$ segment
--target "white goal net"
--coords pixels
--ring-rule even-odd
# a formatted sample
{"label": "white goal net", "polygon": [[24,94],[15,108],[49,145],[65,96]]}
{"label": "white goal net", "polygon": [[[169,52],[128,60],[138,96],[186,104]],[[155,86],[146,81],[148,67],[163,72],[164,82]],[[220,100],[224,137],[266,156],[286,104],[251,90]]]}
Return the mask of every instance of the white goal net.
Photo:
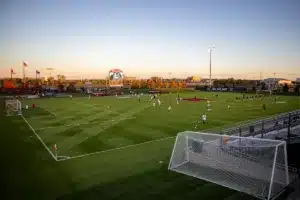
{"label": "white goal net", "polygon": [[6,115],[8,116],[17,115],[21,115],[22,113],[22,109],[21,102],[18,100],[5,100],[5,107]]}
{"label": "white goal net", "polygon": [[238,191],[243,192],[262,199],[270,199],[274,197],[279,193],[296,177],[296,173],[290,170],[288,166],[286,145],[285,141],[271,140],[248,137],[242,137],[203,133],[186,131],[178,134],[173,150],[169,165],[169,170],[175,171],[181,173],[221,185]]}

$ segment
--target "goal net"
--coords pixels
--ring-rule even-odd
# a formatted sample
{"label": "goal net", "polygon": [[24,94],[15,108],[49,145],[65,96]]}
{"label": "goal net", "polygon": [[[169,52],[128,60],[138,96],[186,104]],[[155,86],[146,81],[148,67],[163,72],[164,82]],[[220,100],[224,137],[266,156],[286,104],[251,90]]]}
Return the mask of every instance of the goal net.
{"label": "goal net", "polygon": [[249,194],[258,198],[265,199],[271,199],[283,190],[296,176],[296,172],[293,172],[288,166],[286,145],[285,141],[269,140],[250,137],[242,137],[203,133],[186,131],[178,134],[176,139],[169,165],[169,170],[175,171],[181,173],[201,179]]}
{"label": "goal net", "polygon": [[5,100],[5,111],[7,116],[17,115],[21,115],[22,114],[22,110],[21,103],[19,100]]}

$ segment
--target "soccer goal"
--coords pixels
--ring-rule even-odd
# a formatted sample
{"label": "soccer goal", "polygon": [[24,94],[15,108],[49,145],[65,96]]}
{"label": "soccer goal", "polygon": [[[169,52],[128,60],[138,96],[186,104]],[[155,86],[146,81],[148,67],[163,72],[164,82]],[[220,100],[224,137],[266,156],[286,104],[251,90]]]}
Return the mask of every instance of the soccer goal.
{"label": "soccer goal", "polygon": [[297,175],[289,169],[287,161],[287,151],[285,141],[271,140],[249,137],[245,137],[231,136],[187,131],[178,134],[176,139],[169,165],[169,170],[191,176],[211,182],[242,192],[246,193],[261,199],[270,199],[274,197],[284,189]]}
{"label": "soccer goal", "polygon": [[5,100],[5,111],[7,116],[18,115],[22,115],[22,109],[21,102],[18,100]]}

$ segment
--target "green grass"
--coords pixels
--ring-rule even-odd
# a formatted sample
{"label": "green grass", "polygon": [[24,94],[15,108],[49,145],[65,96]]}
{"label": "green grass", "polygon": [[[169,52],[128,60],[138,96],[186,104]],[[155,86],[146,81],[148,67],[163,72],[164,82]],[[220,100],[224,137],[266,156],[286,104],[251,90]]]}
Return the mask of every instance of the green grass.
{"label": "green grass", "polygon": [[[21,117],[1,117],[1,129],[2,153],[5,160],[3,166],[7,185],[12,190],[7,190],[10,199],[126,199],[216,199],[252,199],[249,196],[203,181],[168,171],[167,166],[177,132],[195,130],[194,126],[206,109],[206,102],[191,102],[183,101],[176,105],[176,95],[162,95],[163,106],[154,109],[148,101],[148,96],[142,97],[142,101],[139,105],[136,99],[117,99],[113,97],[102,97],[89,99],[82,97],[71,99],[39,99],[22,101],[23,105],[36,104],[37,108],[24,110],[23,115],[52,152],[53,145],[57,144],[60,155],[72,157],[102,151],[104,152],[59,162],[55,162]],[[196,93],[197,96],[212,98],[213,112],[207,113],[208,123],[200,126],[199,130],[208,130],[217,132],[224,128],[245,120],[251,120],[283,112],[299,109],[299,97],[288,97],[280,96],[278,100],[287,102],[282,104],[273,104],[270,99],[239,102],[234,100],[237,94],[227,93],[221,93],[220,98],[215,98],[212,93]],[[181,93],[187,97],[194,97],[195,93]],[[262,103],[268,104],[266,112],[262,111]],[[167,111],[168,103],[172,104],[172,112]],[[226,110],[229,103],[233,107],[231,111]]]}

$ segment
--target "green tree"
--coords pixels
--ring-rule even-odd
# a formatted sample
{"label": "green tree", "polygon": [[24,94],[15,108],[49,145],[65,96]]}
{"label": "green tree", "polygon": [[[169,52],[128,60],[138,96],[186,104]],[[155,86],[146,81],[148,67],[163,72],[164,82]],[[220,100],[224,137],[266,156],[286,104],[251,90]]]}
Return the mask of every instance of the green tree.
{"label": "green tree", "polygon": [[294,92],[297,92],[295,93],[300,92],[300,85],[297,84],[295,87]]}
{"label": "green tree", "polygon": [[288,92],[289,91],[289,87],[288,84],[285,83],[282,89],[284,93],[285,92]]}

